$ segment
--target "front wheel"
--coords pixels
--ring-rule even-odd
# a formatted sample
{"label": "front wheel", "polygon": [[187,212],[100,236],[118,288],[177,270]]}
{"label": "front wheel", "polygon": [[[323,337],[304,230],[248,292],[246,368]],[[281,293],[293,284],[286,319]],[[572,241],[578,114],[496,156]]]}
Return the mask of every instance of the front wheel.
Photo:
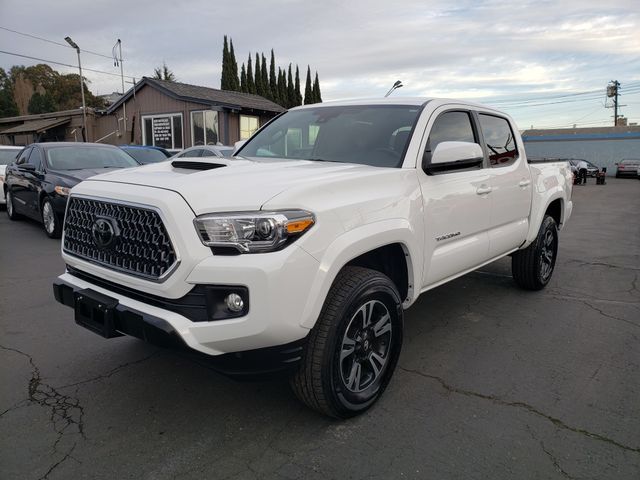
{"label": "front wheel", "polygon": [[323,414],[337,418],[347,418],[362,413],[372,406],[384,391],[394,371],[401,349],[403,333],[403,322],[401,298],[395,285],[388,277],[377,271],[359,267],[345,267],[338,275],[331,288],[315,327],[311,330],[300,367],[291,377],[291,385],[296,396],[307,405]]}
{"label": "front wheel", "polygon": [[45,231],[50,238],[60,238],[62,230],[62,226],[54,210],[52,202],[49,198],[45,198],[42,204],[42,222],[44,226]]}
{"label": "front wheel", "polygon": [[545,287],[550,280],[554,269],[557,255],[558,245],[558,233],[555,221],[551,216],[545,215],[535,241],[530,244],[526,249],[518,251],[512,255],[512,275],[516,283],[522,288],[530,290],[539,290]]}

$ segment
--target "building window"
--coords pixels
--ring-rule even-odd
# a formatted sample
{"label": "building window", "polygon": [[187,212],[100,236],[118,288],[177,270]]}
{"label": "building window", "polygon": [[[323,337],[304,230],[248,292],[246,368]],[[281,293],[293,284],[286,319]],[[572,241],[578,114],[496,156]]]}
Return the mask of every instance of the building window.
{"label": "building window", "polygon": [[258,130],[259,126],[259,117],[252,116],[240,115],[240,139],[245,140],[249,138]]}
{"label": "building window", "polygon": [[215,111],[208,110],[206,111],[197,111],[191,112],[191,137],[193,146],[206,145],[214,145],[218,143],[218,113]]}
{"label": "building window", "polygon": [[183,149],[182,120],[182,114],[177,113],[174,114],[142,116],[142,122],[143,144],[155,146],[174,150]]}

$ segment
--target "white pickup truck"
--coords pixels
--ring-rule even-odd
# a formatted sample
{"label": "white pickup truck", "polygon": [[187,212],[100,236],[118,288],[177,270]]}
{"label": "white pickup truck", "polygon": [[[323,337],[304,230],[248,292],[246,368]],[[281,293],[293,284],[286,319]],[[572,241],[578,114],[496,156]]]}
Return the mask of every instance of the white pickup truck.
{"label": "white pickup truck", "polygon": [[155,343],[174,345],[208,356],[221,371],[232,375],[289,369],[293,390],[308,406],[333,417],[348,417],[364,411],[379,398],[391,378],[399,356],[403,337],[403,313],[422,293],[502,257],[511,255],[514,281],[525,289],[541,289],[549,282],[556,260],[559,232],[572,213],[572,175],[567,162],[528,163],[518,128],[509,116],[482,105],[457,100],[399,98],[309,105],[292,109],[266,124],[229,159],[181,159],[95,176],[72,189],[65,218],[62,254],[68,268],[53,284],[56,300],[75,309],[75,322],[107,338],[128,334]]}

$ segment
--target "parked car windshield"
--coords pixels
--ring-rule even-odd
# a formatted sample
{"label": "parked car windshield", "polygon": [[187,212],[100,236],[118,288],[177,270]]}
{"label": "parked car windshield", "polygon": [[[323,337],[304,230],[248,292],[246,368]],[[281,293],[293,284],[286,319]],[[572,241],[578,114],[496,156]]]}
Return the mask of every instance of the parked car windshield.
{"label": "parked car windshield", "polygon": [[124,148],[123,150],[131,156],[141,164],[146,164],[160,162],[166,160],[168,158],[162,151],[154,149],[140,148]]}
{"label": "parked car windshield", "polygon": [[13,162],[21,151],[22,150],[14,149],[0,149],[0,165],[7,165]]}
{"label": "parked car windshield", "polygon": [[277,118],[248,141],[239,152],[241,156],[253,158],[265,158],[276,157],[280,158],[362,164],[380,167],[401,167],[410,134],[421,110],[420,106],[384,105],[336,106],[309,108],[290,111]]}
{"label": "parked car windshield", "polygon": [[47,160],[49,168],[56,170],[68,170],[133,167],[140,165],[133,158],[119,148],[112,148],[89,146],[66,146],[64,147],[55,147],[47,149]]}

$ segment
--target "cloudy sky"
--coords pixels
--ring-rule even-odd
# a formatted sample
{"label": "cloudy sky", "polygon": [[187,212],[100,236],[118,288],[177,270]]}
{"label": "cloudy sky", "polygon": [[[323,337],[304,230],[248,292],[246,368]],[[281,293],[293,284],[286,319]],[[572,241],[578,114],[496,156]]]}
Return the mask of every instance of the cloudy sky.
{"label": "cloudy sky", "polygon": [[[513,115],[520,127],[600,126],[612,123],[612,109],[606,109],[605,86],[615,78],[622,83],[621,111],[632,122],[640,122],[640,7],[637,0],[489,1],[420,0],[377,1],[352,0],[346,1],[253,0],[235,1],[205,0],[170,1],[164,0],[59,0],[53,2],[22,0],[0,0],[0,26],[62,43],[69,34],[82,49],[109,56],[117,38],[122,39],[125,74],[140,78],[165,61],[180,81],[219,88],[223,34],[231,35],[239,64],[252,52],[275,50],[278,65],[299,64],[303,73],[308,63],[319,72],[324,100],[382,96],[395,80],[400,79],[406,85],[393,95],[440,96],[471,99],[499,107]],[[73,65],[77,62],[74,50],[0,29],[0,67],[8,68],[16,64],[32,65],[39,62],[6,53],[19,54]],[[119,76],[85,71],[95,93],[108,93],[121,88]],[[83,67],[119,74],[110,59],[83,52]],[[75,71],[67,66],[51,65],[63,72]]]}

